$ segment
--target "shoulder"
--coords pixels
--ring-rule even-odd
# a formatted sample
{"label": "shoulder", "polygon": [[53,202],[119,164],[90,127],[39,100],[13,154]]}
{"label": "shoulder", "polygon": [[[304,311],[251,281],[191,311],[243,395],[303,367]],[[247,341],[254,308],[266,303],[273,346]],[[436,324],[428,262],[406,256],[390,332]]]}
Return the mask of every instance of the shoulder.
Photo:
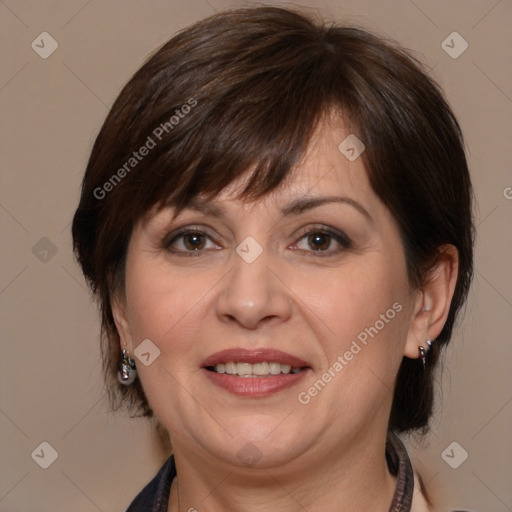
{"label": "shoulder", "polygon": [[431,496],[426,494],[421,476],[421,475],[414,470],[414,493],[410,512],[477,512],[466,509],[459,509],[461,508],[454,509],[446,504],[446,500],[439,496]]}
{"label": "shoulder", "polygon": [[422,487],[419,476],[415,470],[414,472],[414,492],[412,504],[411,508],[411,512],[442,512],[440,511],[436,511],[429,505],[425,496],[422,491]]}

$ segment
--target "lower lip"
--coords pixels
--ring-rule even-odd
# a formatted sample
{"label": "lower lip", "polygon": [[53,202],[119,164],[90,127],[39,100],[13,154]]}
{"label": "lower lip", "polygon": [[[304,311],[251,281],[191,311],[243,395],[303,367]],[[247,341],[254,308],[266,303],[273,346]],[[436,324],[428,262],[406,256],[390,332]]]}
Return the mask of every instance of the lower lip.
{"label": "lower lip", "polygon": [[263,397],[271,395],[291,387],[299,381],[303,379],[308,370],[303,370],[297,373],[284,374],[268,377],[241,377],[225,374],[218,373],[202,368],[208,378],[216,385],[236,395],[246,397]]}

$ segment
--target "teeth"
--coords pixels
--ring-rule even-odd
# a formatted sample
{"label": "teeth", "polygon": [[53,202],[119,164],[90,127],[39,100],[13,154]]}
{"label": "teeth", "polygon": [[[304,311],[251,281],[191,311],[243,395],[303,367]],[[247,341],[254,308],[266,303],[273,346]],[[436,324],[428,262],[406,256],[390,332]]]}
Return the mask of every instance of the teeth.
{"label": "teeth", "polygon": [[248,363],[243,363],[239,362],[235,364],[237,368],[237,374],[240,376],[252,375],[252,364]]}
{"label": "teeth", "polygon": [[271,375],[276,375],[281,373],[281,364],[276,362],[271,362],[269,365],[269,370]]}
{"label": "teeth", "polygon": [[[225,373],[232,375],[237,373],[237,367],[236,363],[232,362],[229,362],[225,364]],[[220,374],[220,370],[219,366],[223,366],[221,365],[217,365],[217,370]]]}
{"label": "teeth", "polygon": [[252,365],[252,372],[256,375],[268,375],[269,373],[269,363],[265,362],[261,362],[263,363],[257,363]]}
{"label": "teeth", "polygon": [[215,366],[215,371],[218,373],[225,373],[229,375],[237,375],[243,377],[249,377],[275,375],[283,374],[296,373],[300,372],[302,368],[293,368],[289,365],[283,364],[276,362],[262,362],[254,364],[243,362],[232,362],[220,363]]}

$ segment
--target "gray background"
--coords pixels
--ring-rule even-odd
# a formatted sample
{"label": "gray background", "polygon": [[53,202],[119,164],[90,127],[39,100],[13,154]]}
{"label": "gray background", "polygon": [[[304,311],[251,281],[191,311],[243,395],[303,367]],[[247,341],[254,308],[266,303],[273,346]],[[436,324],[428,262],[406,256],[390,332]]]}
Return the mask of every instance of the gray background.
{"label": "gray background", "polygon": [[[219,0],[114,0],[50,0],[44,1],[0,0],[1,31],[0,132],[1,153],[0,224],[2,243],[0,290],[2,349],[0,361],[0,510],[5,511],[121,511],[166,458],[148,423],[110,412],[104,398],[99,361],[97,313],[71,251],[70,223],[78,198],[79,185],[95,135],[121,87],[148,55],[184,26],[224,8],[249,4]],[[479,207],[475,281],[464,319],[447,354],[433,432],[421,443],[409,441],[415,462],[433,493],[443,492],[451,505],[486,512],[512,510],[511,446],[512,406],[510,339],[512,304],[511,240],[512,208],[512,174],[510,168],[512,109],[511,51],[512,2],[508,0],[325,1],[306,3],[328,17],[354,23],[398,40],[402,45],[415,50],[445,91],[463,127]],[[458,58],[452,58],[441,45],[454,30],[470,45]],[[58,42],[57,50],[45,60],[38,54],[50,50],[50,40],[40,33],[47,32]],[[47,470],[38,465],[50,461],[51,450],[40,443],[47,441],[59,456]],[[441,457],[448,452],[453,466],[462,459],[465,449],[469,457],[455,470]],[[462,50],[462,41],[447,39],[453,53]]]}

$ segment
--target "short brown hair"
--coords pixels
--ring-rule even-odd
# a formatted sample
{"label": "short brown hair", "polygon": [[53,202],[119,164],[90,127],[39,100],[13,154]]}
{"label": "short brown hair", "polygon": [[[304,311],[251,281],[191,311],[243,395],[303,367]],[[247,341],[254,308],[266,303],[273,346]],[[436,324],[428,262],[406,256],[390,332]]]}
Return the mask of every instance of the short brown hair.
{"label": "short brown hair", "polygon": [[[438,85],[426,73],[419,62],[396,43],[357,28],[323,21],[294,10],[272,7],[260,7],[227,11],[198,22],[173,37],[139,69],[119,94],[95,141],[83,182],[81,198],[72,226],[75,252],[87,279],[99,301],[102,314],[102,350],[106,383],[113,408],[125,403],[137,414],[153,416],[139,380],[129,387],[121,387],[115,378],[120,355],[119,338],[112,315],[111,300],[114,292],[123,286],[124,264],[132,227],[146,212],[169,201],[180,210],[199,194],[212,197],[250,168],[254,170],[241,197],[258,198],[277,187],[300,160],[319,121],[328,110],[338,110],[367,148],[362,155],[372,188],[389,209],[398,223],[406,257],[410,286],[421,289],[441,245],[453,244],[459,252],[459,275],[446,324],[428,356],[426,370],[421,370],[421,361],[404,358],[398,374],[389,427],[398,432],[427,427],[433,404],[433,373],[441,348],[449,342],[457,314],[466,299],[473,271],[473,240],[472,191],[460,128]],[[152,146],[142,157],[137,152]]]}

